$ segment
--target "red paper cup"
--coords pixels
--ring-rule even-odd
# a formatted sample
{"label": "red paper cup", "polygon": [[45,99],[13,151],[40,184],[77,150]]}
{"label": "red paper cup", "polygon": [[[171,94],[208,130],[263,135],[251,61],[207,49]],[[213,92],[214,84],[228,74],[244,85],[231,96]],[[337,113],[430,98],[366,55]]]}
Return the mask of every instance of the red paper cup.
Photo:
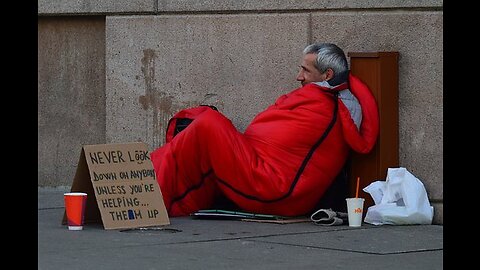
{"label": "red paper cup", "polygon": [[82,230],[84,221],[84,214],[86,206],[87,197],[87,193],[79,192],[72,192],[66,193],[64,195],[65,206],[67,219],[68,229],[71,230]]}

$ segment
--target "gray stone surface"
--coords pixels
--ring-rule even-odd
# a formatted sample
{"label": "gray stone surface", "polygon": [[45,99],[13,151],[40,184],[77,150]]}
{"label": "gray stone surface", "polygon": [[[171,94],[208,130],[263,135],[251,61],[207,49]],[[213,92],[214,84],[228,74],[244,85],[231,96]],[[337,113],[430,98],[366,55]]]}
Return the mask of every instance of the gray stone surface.
{"label": "gray stone surface", "polygon": [[[375,229],[375,234],[371,233],[363,233],[363,231],[355,230],[343,231],[345,230],[315,232],[299,235],[289,235],[273,236],[268,238],[269,242],[281,243],[295,245],[300,242],[307,246],[335,250],[348,250],[353,252],[357,252],[375,254],[395,254],[411,252],[417,252],[429,250],[443,250],[443,227],[439,226],[421,225],[399,226],[385,226],[373,227],[364,224],[360,230],[371,230]],[[420,238],[426,241],[424,242],[415,241]],[[431,233],[435,231],[438,233]]]}
{"label": "gray stone surface", "polygon": [[144,141],[153,149],[164,143],[164,135],[168,119],[177,111],[184,108],[201,104],[214,105],[230,119],[239,130],[243,130],[256,114],[272,103],[281,95],[299,87],[299,83],[295,81],[302,50],[307,43],[308,16],[302,14],[273,15],[211,15],[189,16],[140,16],[108,17],[106,25],[106,94],[107,142]]}
{"label": "gray stone surface", "polygon": [[61,225],[64,209],[61,201],[63,189],[52,189],[38,188],[39,199],[38,220],[38,269],[54,270],[59,269],[311,269],[392,269],[443,269],[443,226],[434,225],[410,226],[374,226],[366,224],[359,228],[351,228],[345,225],[332,227],[317,226],[309,222],[290,224],[281,224],[220,220],[198,220],[187,217],[171,218],[171,225],[146,229],[116,230],[104,230],[102,224],[86,224],[83,231],[69,231],[65,225]]}
{"label": "gray stone surface", "polygon": [[364,1],[344,0],[338,0],[334,1],[330,0],[265,0],[258,1],[252,0],[247,1],[227,0],[208,0],[204,1],[190,0],[158,0],[158,11],[224,11],[235,10],[240,11],[257,10],[306,10],[329,9],[371,8],[409,8],[432,7],[443,7],[443,1],[433,0],[423,0],[419,1],[411,0],[368,0]]}
{"label": "gray stone surface", "polygon": [[104,19],[100,17],[77,19],[66,17],[60,18],[43,18],[38,20],[38,186],[46,186],[71,185],[80,155],[82,144],[105,143],[105,40]]}
{"label": "gray stone surface", "polygon": [[155,14],[167,12],[211,12],[254,11],[314,10],[337,9],[353,9],[376,8],[443,8],[443,1],[433,0],[368,0],[364,1],[344,0],[339,0],[335,1],[329,0],[263,0],[259,1],[251,0],[247,1],[227,0],[206,0],[202,1],[194,0],[104,0],[100,1],[90,0],[38,0],[38,14],[42,16],[65,14],[90,15],[99,14]]}
{"label": "gray stone surface", "polygon": [[434,224],[443,224],[444,216],[443,197],[442,195],[442,200],[438,202],[431,202],[431,204],[434,208],[434,212],[433,221]]}
{"label": "gray stone surface", "polygon": [[125,13],[153,13],[156,9],[156,0],[100,0],[102,1],[94,0],[38,0],[38,14],[41,15],[77,14],[90,15],[98,14]]}

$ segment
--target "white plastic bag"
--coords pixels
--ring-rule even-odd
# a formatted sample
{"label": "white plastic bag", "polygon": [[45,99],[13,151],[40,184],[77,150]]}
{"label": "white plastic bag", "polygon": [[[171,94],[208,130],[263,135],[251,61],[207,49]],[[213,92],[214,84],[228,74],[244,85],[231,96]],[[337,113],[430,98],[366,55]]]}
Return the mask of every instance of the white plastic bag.
{"label": "white plastic bag", "polygon": [[362,190],[371,195],[374,201],[375,205],[369,207],[365,217],[364,222],[376,225],[381,225],[385,224],[394,225],[423,224],[432,224],[433,216],[433,208],[430,204],[428,198],[425,188],[422,182],[403,167],[398,168],[388,168],[386,181],[377,181],[372,183]]}

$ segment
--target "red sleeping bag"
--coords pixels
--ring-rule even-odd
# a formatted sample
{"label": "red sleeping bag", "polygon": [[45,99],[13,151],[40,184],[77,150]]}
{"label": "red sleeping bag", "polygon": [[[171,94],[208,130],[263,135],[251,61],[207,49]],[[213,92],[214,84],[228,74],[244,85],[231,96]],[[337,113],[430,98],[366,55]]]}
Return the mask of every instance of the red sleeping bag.
{"label": "red sleeping bag", "polygon": [[[151,152],[151,158],[169,216],[184,216],[201,209],[210,208],[219,194],[225,196],[243,210],[258,213],[293,216],[309,214],[345,164],[350,149],[362,153],[367,153],[373,148],[378,135],[379,125],[377,104],[371,92],[366,85],[350,73],[348,82],[331,89],[325,88],[312,83],[306,85],[278,98],[275,103],[256,116],[243,133],[239,132],[229,119],[216,110],[204,105],[184,110],[178,113],[171,119],[188,118],[194,119],[187,127],[173,137],[171,131],[167,131],[167,143]],[[348,110],[338,96],[339,91],[348,88],[358,99],[362,109],[362,122],[359,131],[355,125]]]}

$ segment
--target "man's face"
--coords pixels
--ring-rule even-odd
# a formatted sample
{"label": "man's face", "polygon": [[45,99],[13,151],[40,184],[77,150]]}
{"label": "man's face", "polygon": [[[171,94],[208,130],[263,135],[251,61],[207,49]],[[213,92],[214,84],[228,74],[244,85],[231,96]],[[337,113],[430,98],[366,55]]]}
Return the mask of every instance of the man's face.
{"label": "man's face", "polygon": [[311,53],[309,54],[305,54],[303,58],[302,62],[300,66],[300,70],[297,76],[296,80],[301,82],[302,86],[303,86],[308,83],[324,81],[326,78],[326,73],[322,73],[318,70],[317,70],[315,66],[316,54]]}

